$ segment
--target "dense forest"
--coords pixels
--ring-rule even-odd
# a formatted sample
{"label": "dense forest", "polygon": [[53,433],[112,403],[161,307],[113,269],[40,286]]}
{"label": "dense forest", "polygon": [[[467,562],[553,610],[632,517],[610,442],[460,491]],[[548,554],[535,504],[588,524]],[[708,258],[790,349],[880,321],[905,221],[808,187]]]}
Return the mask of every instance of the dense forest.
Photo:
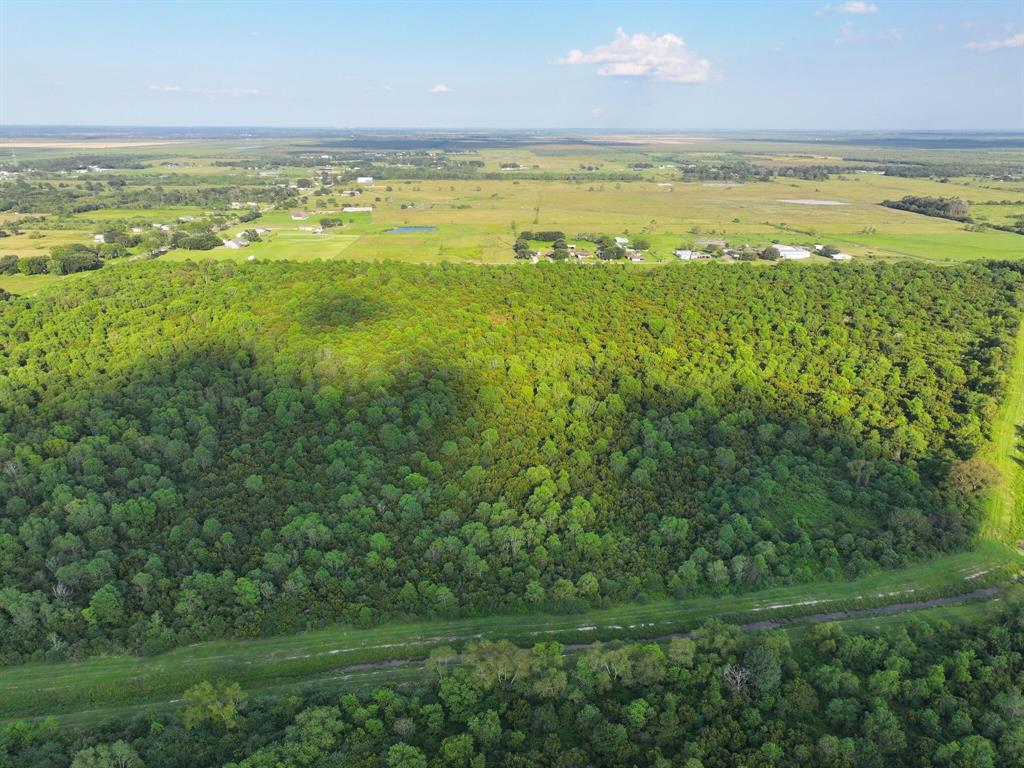
{"label": "dense forest", "polygon": [[793,642],[782,631],[742,636],[735,628],[715,622],[667,643],[593,645],[570,654],[553,642],[522,649],[503,643],[481,643],[465,649],[458,664],[450,648],[434,651],[419,683],[378,689],[366,695],[325,691],[303,697],[251,698],[235,684],[208,681],[185,692],[179,712],[155,712],[86,729],[58,727],[55,722],[15,723],[0,727],[0,762],[7,768],[286,768],[339,766],[369,768],[500,768],[614,766],[705,768],[812,766],[820,768],[1007,768],[1024,764],[1024,615],[1019,596],[995,614],[973,624],[915,620],[879,633],[857,633],[834,623],[815,625],[803,640]]}
{"label": "dense forest", "polygon": [[55,293],[0,302],[0,651],[5,664],[121,650],[150,653],[203,638],[280,632],[334,620],[368,625],[390,615],[467,615],[490,611],[573,610],[620,600],[700,594],[848,577],[967,545],[979,515],[975,498],[993,471],[976,456],[1004,387],[1009,344],[1019,318],[1024,275],[1009,266],[983,265],[931,269],[910,265],[756,268],[714,265],[640,272],[555,263],[531,269],[341,263],[148,263],[97,272]]}

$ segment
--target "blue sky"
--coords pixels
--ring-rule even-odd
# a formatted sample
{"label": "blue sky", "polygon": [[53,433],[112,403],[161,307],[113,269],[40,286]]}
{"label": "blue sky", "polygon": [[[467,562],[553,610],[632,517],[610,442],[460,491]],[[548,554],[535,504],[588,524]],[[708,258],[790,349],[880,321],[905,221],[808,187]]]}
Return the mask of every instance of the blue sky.
{"label": "blue sky", "polygon": [[609,130],[792,129],[1024,129],[1024,2],[894,2],[890,1],[654,3],[377,2],[341,3],[313,2],[60,2],[4,0],[0,3],[0,121],[4,124],[548,128]]}

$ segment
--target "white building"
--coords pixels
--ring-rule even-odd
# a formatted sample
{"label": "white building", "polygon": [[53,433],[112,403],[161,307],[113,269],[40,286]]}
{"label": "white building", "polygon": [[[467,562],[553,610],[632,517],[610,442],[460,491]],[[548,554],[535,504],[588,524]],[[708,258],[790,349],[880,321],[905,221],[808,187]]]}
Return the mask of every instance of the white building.
{"label": "white building", "polygon": [[347,206],[342,208],[342,212],[352,213],[361,212],[372,212],[374,208],[367,206]]}
{"label": "white building", "polygon": [[94,237],[94,242],[101,243],[106,243],[105,234],[95,234]]}
{"label": "white building", "polygon": [[848,261],[852,260],[852,255],[842,252],[838,252],[833,254],[829,257],[834,261]]}
{"label": "white building", "polygon": [[223,243],[224,247],[231,249],[240,249],[248,246],[249,244],[247,241],[239,239],[234,239],[230,240],[224,240]]}
{"label": "white building", "polygon": [[624,237],[615,237],[614,240],[617,245],[624,246],[629,243],[629,239]]}
{"label": "white building", "polygon": [[309,218],[309,216],[306,212],[302,211],[294,211],[291,215],[291,219],[298,221],[305,220]]}
{"label": "white building", "polygon": [[788,245],[774,244],[772,247],[779,253],[782,259],[787,260],[800,260],[810,258],[811,252],[802,248]]}
{"label": "white building", "polygon": [[370,176],[361,176],[356,178],[356,182],[359,184],[367,184],[372,185],[374,182],[374,177]]}

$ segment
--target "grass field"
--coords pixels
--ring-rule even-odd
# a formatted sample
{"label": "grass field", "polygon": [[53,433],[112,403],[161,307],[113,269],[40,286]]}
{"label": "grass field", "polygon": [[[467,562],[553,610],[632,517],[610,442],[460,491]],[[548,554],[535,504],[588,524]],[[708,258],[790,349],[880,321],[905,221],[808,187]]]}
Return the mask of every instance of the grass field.
{"label": "grass field", "polygon": [[[650,178],[639,181],[560,181],[510,177],[497,180],[389,181],[366,187],[362,196],[344,199],[336,187],[323,197],[309,194],[298,204],[312,214],[306,222],[292,221],[288,210],[272,211],[249,225],[235,225],[226,235],[246,226],[269,226],[274,231],[262,242],[245,251],[171,252],[164,259],[210,258],[236,260],[248,258],[302,260],[346,258],[360,260],[394,259],[417,262],[460,261],[479,263],[510,262],[517,231],[556,228],[571,236],[582,231],[647,238],[653,246],[647,261],[670,261],[674,249],[712,239],[763,247],[773,241],[798,244],[829,242],[862,259],[916,259],[939,263],[986,258],[1020,258],[1024,253],[1024,238],[998,229],[971,233],[961,223],[885,208],[880,201],[909,195],[958,196],[977,204],[979,213],[998,224],[1021,212],[1019,206],[984,204],[1024,197],[1024,185],[959,178],[947,182],[852,173],[820,181],[790,179],[734,184],[656,181],[671,171],[652,171]],[[91,235],[106,221],[173,222],[180,216],[204,213],[194,208],[181,207],[143,210],[111,209],[75,215],[82,227],[69,230],[46,229],[46,224],[26,225],[26,233],[0,242],[0,253],[43,254],[54,244],[91,241]],[[587,154],[551,154],[523,148],[520,162],[548,171],[570,171]],[[341,231],[315,236],[297,227],[315,225],[321,216],[339,216],[347,222]],[[436,226],[437,233],[387,234],[395,226]],[[343,205],[373,205],[373,214],[341,214]],[[480,154],[489,166],[511,149]],[[306,169],[281,169],[283,179],[310,172]],[[625,170],[629,163],[616,159],[607,170]],[[797,204],[785,200],[842,203],[837,205]],[[191,164],[208,164],[212,159],[190,159]],[[31,230],[46,235],[30,240]]]}
{"label": "grass field", "polygon": [[1022,323],[1015,346],[1015,355],[1011,368],[1006,397],[999,417],[994,424],[991,445],[987,447],[986,456],[997,468],[1001,477],[1000,482],[989,497],[982,535],[988,538],[1024,545],[1024,323]]}

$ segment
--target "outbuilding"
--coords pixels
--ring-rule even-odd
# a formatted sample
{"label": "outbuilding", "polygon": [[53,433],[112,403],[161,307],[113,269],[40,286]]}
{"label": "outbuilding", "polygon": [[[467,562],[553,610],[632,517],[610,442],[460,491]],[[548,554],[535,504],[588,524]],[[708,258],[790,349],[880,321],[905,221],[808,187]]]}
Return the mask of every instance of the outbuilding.
{"label": "outbuilding", "polygon": [[811,252],[803,248],[789,245],[773,244],[773,248],[779,253],[781,258],[785,260],[802,260],[811,257]]}

